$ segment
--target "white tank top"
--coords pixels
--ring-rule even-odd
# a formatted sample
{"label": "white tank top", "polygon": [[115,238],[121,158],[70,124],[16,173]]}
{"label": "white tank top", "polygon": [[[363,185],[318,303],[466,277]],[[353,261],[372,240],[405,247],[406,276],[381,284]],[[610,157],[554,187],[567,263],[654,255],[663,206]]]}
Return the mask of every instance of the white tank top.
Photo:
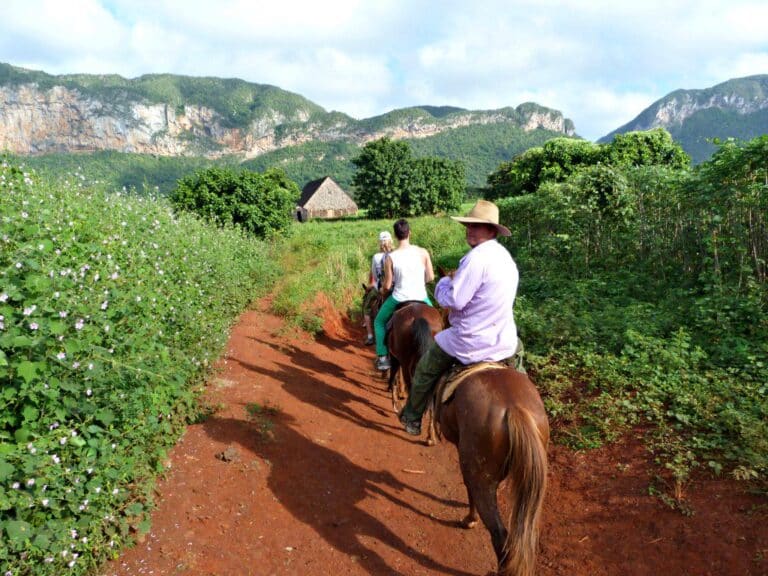
{"label": "white tank top", "polygon": [[393,295],[394,299],[400,302],[411,300],[424,300],[427,296],[425,281],[425,272],[421,250],[415,246],[410,246],[403,250],[396,250],[388,254],[392,261],[394,274],[394,284]]}

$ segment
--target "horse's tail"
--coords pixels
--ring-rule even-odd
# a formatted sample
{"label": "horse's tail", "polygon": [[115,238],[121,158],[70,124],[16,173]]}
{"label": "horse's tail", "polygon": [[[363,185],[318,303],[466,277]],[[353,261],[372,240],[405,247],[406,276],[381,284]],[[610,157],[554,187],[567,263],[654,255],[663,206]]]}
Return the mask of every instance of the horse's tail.
{"label": "horse's tail", "polygon": [[416,346],[416,358],[420,358],[424,355],[434,338],[431,327],[426,319],[421,317],[415,319],[412,328],[413,333]]}
{"label": "horse's tail", "polygon": [[511,478],[512,507],[507,524],[508,534],[504,550],[504,559],[500,564],[500,575],[530,576],[534,574],[539,532],[539,519],[545,495],[547,478],[547,461],[546,446],[540,435],[534,418],[528,410],[517,408],[509,409],[506,416],[510,443],[507,465]]}

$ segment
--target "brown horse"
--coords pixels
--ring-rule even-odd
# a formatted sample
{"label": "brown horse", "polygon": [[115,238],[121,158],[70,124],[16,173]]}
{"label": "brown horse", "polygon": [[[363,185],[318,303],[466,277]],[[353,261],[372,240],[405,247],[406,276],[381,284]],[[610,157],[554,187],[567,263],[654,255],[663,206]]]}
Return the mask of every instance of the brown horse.
{"label": "brown horse", "polygon": [[[546,487],[549,426],[543,403],[534,385],[525,374],[510,368],[487,368],[475,372],[460,383],[451,398],[436,411],[440,431],[445,438],[457,446],[461,471],[469,499],[469,512],[462,524],[468,528],[474,527],[479,517],[489,532],[497,558],[499,575],[532,576],[534,572],[538,541],[538,525]],[[511,496],[511,512],[506,522],[502,521],[498,505],[497,491],[501,482],[508,478],[507,486]]]}
{"label": "brown horse", "polygon": [[[398,397],[399,393],[397,384],[398,374],[406,392],[410,391],[410,387],[417,363],[433,339],[435,334],[444,328],[441,313],[435,308],[418,300],[401,304],[394,312],[391,322],[391,328],[388,332],[387,340],[391,361],[388,388],[392,396],[393,408],[397,413],[399,409]],[[430,425],[429,443],[433,444],[435,440],[434,426]]]}

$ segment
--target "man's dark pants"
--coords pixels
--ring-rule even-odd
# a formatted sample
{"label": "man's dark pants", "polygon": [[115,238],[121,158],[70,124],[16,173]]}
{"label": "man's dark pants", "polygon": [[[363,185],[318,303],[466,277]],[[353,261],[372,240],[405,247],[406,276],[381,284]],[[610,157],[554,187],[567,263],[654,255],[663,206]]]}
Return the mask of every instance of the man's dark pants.
{"label": "man's dark pants", "polygon": [[419,361],[417,365],[408,399],[401,413],[402,419],[411,422],[420,422],[428,404],[432,390],[440,378],[457,360],[445,352],[433,341],[427,351]]}

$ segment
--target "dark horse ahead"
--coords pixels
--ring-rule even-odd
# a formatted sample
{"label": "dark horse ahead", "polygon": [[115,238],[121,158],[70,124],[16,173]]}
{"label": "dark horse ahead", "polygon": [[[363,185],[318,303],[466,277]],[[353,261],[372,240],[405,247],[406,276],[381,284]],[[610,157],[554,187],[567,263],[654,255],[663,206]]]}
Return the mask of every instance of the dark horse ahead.
{"label": "dark horse ahead", "polygon": [[[469,512],[462,524],[468,528],[475,527],[479,517],[490,533],[498,564],[498,574],[509,576],[533,576],[538,544],[539,519],[545,495],[547,475],[547,448],[549,437],[549,426],[543,403],[535,386],[524,373],[494,364],[468,369],[448,400],[435,399],[435,415],[441,434],[457,447],[463,480],[468,492]],[[409,376],[435,332],[425,329],[424,322],[419,322],[419,346],[413,345],[407,336],[392,335],[388,345]],[[503,521],[499,510],[497,492],[500,484],[506,479],[512,507],[507,519]]]}
{"label": "dark horse ahead", "polygon": [[417,363],[432,341],[436,333],[443,329],[443,321],[440,312],[433,307],[419,301],[413,301],[400,304],[392,316],[391,327],[387,335],[387,343],[391,360],[391,365],[388,388],[392,395],[393,407],[396,412],[399,408],[397,400],[398,395],[397,382],[398,372],[405,391],[409,391]]}

